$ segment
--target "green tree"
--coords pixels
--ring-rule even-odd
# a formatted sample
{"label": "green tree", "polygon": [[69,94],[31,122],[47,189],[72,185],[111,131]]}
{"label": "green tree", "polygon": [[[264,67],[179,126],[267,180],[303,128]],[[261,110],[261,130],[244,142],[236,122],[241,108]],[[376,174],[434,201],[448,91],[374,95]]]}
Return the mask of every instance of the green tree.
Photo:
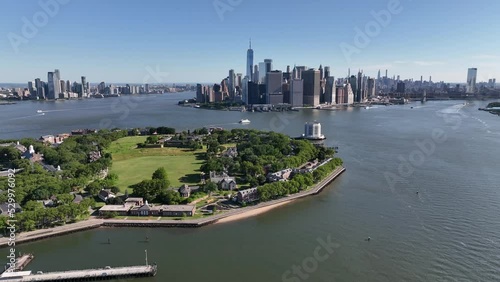
{"label": "green tree", "polygon": [[157,144],[159,139],[157,135],[151,135],[153,136],[149,136],[146,141],[147,144]]}
{"label": "green tree", "polygon": [[213,191],[214,192],[218,191],[218,187],[216,183],[210,181],[208,182],[204,185],[204,187],[205,191],[209,193],[210,195]]}
{"label": "green tree", "polygon": [[180,196],[178,192],[171,190],[166,190],[161,194],[160,199],[161,202],[166,204],[169,205],[173,205],[181,203],[183,199]]}
{"label": "green tree", "polygon": [[96,195],[104,188],[100,182],[99,181],[95,181],[87,185],[87,187],[85,189],[88,193],[95,196]]}
{"label": "green tree", "polygon": [[57,198],[58,204],[62,205],[66,205],[71,204],[74,199],[74,195],[68,194],[61,194],[56,196]]}
{"label": "green tree", "polygon": [[164,167],[160,167],[154,172],[152,176],[152,180],[156,180],[159,183],[161,183],[161,189],[165,189],[166,188],[170,185],[170,181],[168,180],[168,176],[166,171]]}

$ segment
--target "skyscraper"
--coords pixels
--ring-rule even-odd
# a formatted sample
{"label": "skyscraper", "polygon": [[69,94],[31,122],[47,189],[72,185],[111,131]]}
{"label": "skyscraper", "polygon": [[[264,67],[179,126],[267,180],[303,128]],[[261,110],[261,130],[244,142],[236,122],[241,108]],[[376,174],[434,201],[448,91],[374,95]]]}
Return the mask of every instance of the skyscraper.
{"label": "skyscraper", "polygon": [[272,71],[273,70],[272,63],[273,62],[272,59],[266,59],[264,60],[265,66],[265,72],[266,74]]}
{"label": "skyscraper", "polygon": [[254,67],[253,77],[252,81],[254,82],[258,82],[259,80],[259,67],[260,66],[256,65]]}
{"label": "skyscraper", "polygon": [[260,62],[259,65],[259,79],[258,83],[261,84],[265,84],[266,74],[266,66],[265,62]]}
{"label": "skyscraper", "polygon": [[296,67],[297,77],[298,79],[302,79],[303,78],[302,75],[303,72],[308,69],[306,66],[296,66],[295,69]]}
{"label": "skyscraper", "polygon": [[355,94],[355,102],[361,103],[364,99],[363,100],[364,92],[362,71],[360,71],[362,70],[358,71],[357,84],[357,88]]}
{"label": "skyscraper", "polygon": [[248,76],[245,76],[242,81],[242,100],[244,104],[249,104],[249,84],[253,83],[249,80]]}
{"label": "skyscraper", "polygon": [[354,94],[357,93],[357,80],[356,76],[352,75],[352,77],[351,75],[348,81],[350,85],[350,87],[352,91]]}
{"label": "skyscraper", "polygon": [[59,94],[62,92],[61,89],[60,84],[59,82],[61,78],[59,69],[55,69],[54,73],[56,82],[55,97],[55,99],[58,99]]}
{"label": "skyscraper", "polygon": [[196,102],[199,103],[205,103],[205,97],[203,91],[203,86],[201,84],[197,84],[196,97]]}
{"label": "skyscraper", "polygon": [[[228,91],[231,98],[233,98],[235,93],[236,81],[236,77],[234,69],[230,69],[232,70],[229,70],[228,89]],[[251,79],[250,76],[249,79]]]}
{"label": "skyscraper", "polygon": [[328,79],[326,78],[330,77],[330,68],[329,66],[325,66],[324,69],[324,77],[322,78]]}
{"label": "skyscraper", "polygon": [[254,53],[251,44],[251,39],[249,43],[249,48],[247,52],[247,72],[246,74],[250,82],[251,80],[252,82],[253,74],[252,76],[253,70],[253,65]]}
{"label": "skyscraper", "polygon": [[283,72],[281,71],[272,71],[267,73],[266,83],[267,89],[267,103],[270,104],[276,105],[277,104],[283,103],[283,92],[282,88],[283,80]]}
{"label": "skyscraper", "polygon": [[56,80],[56,76],[54,72],[48,72],[48,82],[47,80],[48,88],[48,92],[46,98],[50,100],[52,100],[56,99],[56,95],[58,80]]}
{"label": "skyscraper", "polygon": [[301,107],[304,105],[303,100],[304,94],[303,89],[304,91],[304,85],[303,80],[299,79],[292,79],[290,82],[290,104],[294,107]]}
{"label": "skyscraper", "polygon": [[35,82],[33,81],[28,81],[28,88],[30,95],[30,96],[32,99],[35,93],[36,93]]}
{"label": "skyscraper", "polygon": [[303,101],[304,105],[312,106],[317,107],[320,103],[320,70],[310,69],[302,72],[302,77],[304,81],[304,94]]}
{"label": "skyscraper", "polygon": [[60,85],[61,93],[65,94],[67,91],[66,86],[66,82],[64,80],[60,80],[59,84],[60,82]]}
{"label": "skyscraper", "polygon": [[241,89],[242,87],[242,75],[243,74],[239,73],[238,72],[236,82],[236,86],[240,87]]}
{"label": "skyscraper", "polygon": [[336,104],[336,89],[335,78],[332,76],[330,76],[326,78],[325,89],[325,103],[330,104]]}
{"label": "skyscraper", "polygon": [[81,93],[79,95],[80,98],[86,96],[87,88],[86,90],[87,85],[86,78],[87,77],[83,76],[81,78]]}
{"label": "skyscraper", "polygon": [[469,68],[468,71],[467,79],[467,83],[466,92],[469,93],[475,93],[476,91],[477,70],[477,68]]}
{"label": "skyscraper", "polygon": [[368,78],[367,83],[368,98],[372,98],[376,96],[376,84],[374,79],[372,78]]}

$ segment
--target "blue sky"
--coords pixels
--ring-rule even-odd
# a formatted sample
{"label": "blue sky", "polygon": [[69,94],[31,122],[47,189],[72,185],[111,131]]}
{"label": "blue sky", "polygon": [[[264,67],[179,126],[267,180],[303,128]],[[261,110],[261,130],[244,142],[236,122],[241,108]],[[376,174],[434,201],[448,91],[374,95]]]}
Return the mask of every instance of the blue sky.
{"label": "blue sky", "polygon": [[[468,67],[477,67],[479,80],[500,77],[500,40],[498,36],[500,1],[492,0],[465,1],[431,0],[369,0],[347,1],[318,0],[94,0],[3,0],[1,4],[0,29],[0,82],[24,82],[39,77],[46,81],[47,72],[59,67],[62,79],[76,80],[84,74],[89,82],[141,82],[149,77],[148,68],[169,74],[157,79],[163,82],[218,82],[226,76],[229,68],[244,74],[249,37],[252,39],[256,63],[268,58],[273,59],[275,69],[285,69],[287,65],[304,65],[317,68],[321,64],[330,66],[335,77],[346,76],[349,66],[352,72],[362,68],[367,75],[376,76],[378,69],[389,69],[389,76],[400,74],[402,78],[428,79],[431,75],[434,81],[465,82]],[[372,14],[381,11],[391,14],[391,19],[383,27]],[[58,3],[54,13],[47,14],[40,3]],[[23,32],[24,18],[38,29],[31,34]],[[368,41],[356,43],[356,27],[365,34]],[[47,22],[43,22],[45,12]]]}

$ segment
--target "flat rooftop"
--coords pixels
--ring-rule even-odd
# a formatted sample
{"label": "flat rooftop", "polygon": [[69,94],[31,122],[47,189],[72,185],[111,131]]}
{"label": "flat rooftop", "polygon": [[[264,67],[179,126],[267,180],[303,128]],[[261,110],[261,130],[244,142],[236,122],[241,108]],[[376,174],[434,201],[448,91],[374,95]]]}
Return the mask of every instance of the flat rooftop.
{"label": "flat rooftop", "polygon": [[195,208],[195,206],[191,205],[164,205],[160,208],[164,211],[180,211],[184,212],[193,211]]}
{"label": "flat rooftop", "polygon": [[126,211],[130,210],[131,206],[127,205],[106,205],[99,209],[99,211],[104,212],[122,211]]}

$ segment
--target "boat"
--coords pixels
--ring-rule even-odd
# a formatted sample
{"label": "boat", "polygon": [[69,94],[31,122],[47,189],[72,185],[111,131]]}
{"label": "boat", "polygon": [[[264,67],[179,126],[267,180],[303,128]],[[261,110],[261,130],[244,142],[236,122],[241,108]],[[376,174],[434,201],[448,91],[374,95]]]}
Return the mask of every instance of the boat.
{"label": "boat", "polygon": [[37,110],[37,113],[43,113],[43,111],[41,110]]}
{"label": "boat", "polygon": [[200,105],[194,105],[194,108],[200,108]]}
{"label": "boat", "polygon": [[251,123],[250,120],[246,119],[243,119],[238,122],[241,124],[247,124]]}

